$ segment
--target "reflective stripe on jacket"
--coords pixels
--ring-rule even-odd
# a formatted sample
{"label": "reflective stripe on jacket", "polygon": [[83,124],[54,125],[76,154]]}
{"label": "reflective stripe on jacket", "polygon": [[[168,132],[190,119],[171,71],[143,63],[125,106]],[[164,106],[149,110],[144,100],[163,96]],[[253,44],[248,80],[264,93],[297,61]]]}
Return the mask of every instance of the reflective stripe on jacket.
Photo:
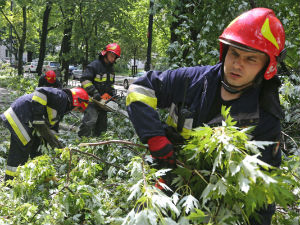
{"label": "reflective stripe on jacket", "polygon": [[28,144],[32,137],[32,130],[31,126],[33,119],[33,113],[40,115],[41,118],[36,118],[34,119],[44,120],[48,123],[50,127],[53,126],[62,119],[67,110],[71,110],[69,108],[70,101],[68,95],[62,90],[54,88],[44,87],[35,89],[37,90],[34,93],[25,95],[20,97],[12,103],[11,107],[2,114],[1,113],[1,118],[9,129],[11,133],[17,137],[24,146]]}
{"label": "reflective stripe on jacket", "polygon": [[19,139],[22,143],[25,146],[31,139],[27,131],[11,107],[3,113],[6,119]]}
{"label": "reflective stripe on jacket", "polygon": [[14,176],[12,177],[16,176],[16,172],[18,167],[6,166],[6,169],[5,173],[10,176]]}
{"label": "reflective stripe on jacket", "polygon": [[[94,90],[96,89],[100,94],[101,95],[105,93],[107,93],[111,95],[113,95],[113,87],[115,80],[115,76],[112,65],[109,66],[105,64],[103,59],[101,56],[101,60],[97,59],[90,63],[86,68],[83,73],[83,75],[80,79],[83,88],[87,91],[89,95],[93,95]],[[95,87],[90,87],[93,86]]]}

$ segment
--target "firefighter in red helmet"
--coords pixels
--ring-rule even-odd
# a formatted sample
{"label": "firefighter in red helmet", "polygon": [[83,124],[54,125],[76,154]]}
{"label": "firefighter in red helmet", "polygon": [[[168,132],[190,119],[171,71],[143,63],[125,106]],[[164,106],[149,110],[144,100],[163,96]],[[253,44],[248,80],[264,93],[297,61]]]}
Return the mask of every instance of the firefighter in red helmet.
{"label": "firefighter in red helmet", "polygon": [[[266,55],[268,62],[263,70],[261,70],[253,80],[253,84],[260,83],[263,79],[268,80],[274,77],[277,71],[277,63],[285,54],[284,46],[285,42],[285,33],[282,25],[271,9],[257,8],[255,10],[251,10],[248,12],[241,15],[237,18],[227,27],[219,38],[220,42],[220,60],[223,61],[230,46],[249,52],[259,52]],[[243,90],[243,88],[235,87],[224,77],[224,87],[228,87],[237,90]]]}
{"label": "firefighter in red helmet", "polygon": [[[251,135],[253,140],[275,142],[261,151],[259,158],[270,165],[277,167],[281,164],[281,152],[279,146],[281,129],[280,122],[282,115],[278,90],[280,83],[279,79],[276,75],[277,63],[284,59],[285,52],[284,48],[285,34],[283,26],[271,9],[263,8],[255,8],[242,14],[230,23],[219,38],[220,44],[220,62],[215,65],[188,67],[164,71],[151,71],[136,81],[129,87],[126,99],[126,104],[129,117],[134,126],[137,133],[143,143],[147,143],[150,153],[160,167],[174,168],[176,160],[174,150],[180,144],[184,144],[189,137],[189,132],[194,128],[206,125],[215,126],[222,125],[221,106],[231,107],[230,114],[237,122],[236,126],[242,127],[249,126],[256,126]],[[275,211],[275,204],[268,204],[266,207],[256,209],[259,216],[254,219],[251,215],[249,219],[251,225],[263,224],[267,225],[271,224],[271,218]],[[169,115],[166,121],[161,123],[157,108],[169,108]],[[171,182],[167,180],[172,176],[172,172],[161,178],[170,186]]]}
{"label": "firefighter in red helmet", "polygon": [[24,95],[15,100],[10,107],[2,114],[0,116],[7,128],[9,129],[11,134],[10,147],[8,154],[7,165],[6,169],[5,180],[13,179],[16,174],[17,166],[25,164],[30,156],[32,158],[40,155],[41,153],[38,149],[41,143],[41,137],[36,134],[37,126],[42,126],[48,129],[49,133],[40,134],[44,140],[47,140],[49,136],[53,135],[50,129],[52,129],[62,119],[65,114],[71,111],[78,111],[82,112],[87,108],[89,101],[89,97],[86,91],[82,88],[62,89],[64,90],[48,87],[38,87],[33,93]]}
{"label": "firefighter in red helmet", "polygon": [[[87,92],[90,96],[99,101],[101,98],[110,99],[114,94],[114,89],[115,75],[113,66],[118,58],[121,56],[121,50],[120,46],[116,43],[112,43],[107,45],[103,51],[99,54],[99,58],[90,63],[86,68],[83,73],[83,75],[80,79],[82,86]],[[107,112],[98,108],[95,104],[91,103],[88,107],[84,114],[78,133],[79,137],[86,136],[100,136],[101,133],[107,131]]]}
{"label": "firefighter in red helmet", "polygon": [[103,51],[101,51],[101,55],[105,56],[108,53],[106,52],[111,52],[115,54],[118,57],[122,56],[121,55],[121,50],[120,46],[116,43],[111,43],[110,45],[109,43]]}
{"label": "firefighter in red helmet", "polygon": [[40,76],[39,80],[38,87],[49,87],[58,88],[62,88],[62,86],[61,82],[57,79],[55,71],[51,70],[48,70],[44,75]]}

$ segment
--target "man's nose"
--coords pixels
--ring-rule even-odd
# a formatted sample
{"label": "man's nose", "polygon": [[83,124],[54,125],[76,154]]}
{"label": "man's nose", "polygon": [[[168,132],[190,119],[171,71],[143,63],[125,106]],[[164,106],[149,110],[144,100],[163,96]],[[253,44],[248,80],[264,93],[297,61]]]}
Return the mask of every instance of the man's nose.
{"label": "man's nose", "polygon": [[234,68],[238,68],[238,69],[242,68],[243,64],[243,61],[241,57],[235,57],[233,61],[233,64]]}

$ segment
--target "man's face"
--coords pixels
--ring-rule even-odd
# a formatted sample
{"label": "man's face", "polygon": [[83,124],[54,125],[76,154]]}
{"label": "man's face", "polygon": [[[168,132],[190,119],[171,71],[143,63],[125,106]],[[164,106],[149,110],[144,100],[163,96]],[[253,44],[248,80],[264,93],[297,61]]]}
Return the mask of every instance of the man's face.
{"label": "man's face", "polygon": [[238,90],[246,87],[252,84],[252,82],[255,78],[257,74],[261,71],[266,64],[268,60],[268,56],[266,54],[259,52],[250,52],[239,49],[229,45],[229,48],[225,58],[224,67],[224,78],[228,84],[234,87]]}
{"label": "man's face", "polygon": [[107,51],[109,52],[105,53],[107,54],[107,60],[109,64],[114,64],[116,60],[118,57],[115,53]]}

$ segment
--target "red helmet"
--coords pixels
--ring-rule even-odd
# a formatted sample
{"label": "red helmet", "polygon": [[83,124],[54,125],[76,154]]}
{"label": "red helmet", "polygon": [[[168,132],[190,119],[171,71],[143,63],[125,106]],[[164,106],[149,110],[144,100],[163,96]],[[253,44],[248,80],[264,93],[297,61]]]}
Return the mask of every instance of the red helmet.
{"label": "red helmet", "polygon": [[89,101],[89,97],[87,93],[84,89],[79,87],[77,87],[70,89],[70,90],[72,94],[73,100],[73,106],[78,106],[82,108],[83,110],[83,111],[87,108]]}
{"label": "red helmet", "polygon": [[263,8],[255,8],[242,14],[231,22],[223,32],[219,38],[220,42],[220,60],[224,59],[222,53],[223,55],[224,44],[233,45],[240,45],[266,53],[269,57],[269,63],[263,77],[267,80],[271,79],[277,72],[277,59],[280,55],[284,49],[285,39],[285,34],[283,26],[279,20],[271,9]]}
{"label": "red helmet", "polygon": [[115,53],[119,58],[121,55],[121,50],[120,46],[116,43],[110,43],[112,44],[108,44],[105,49],[106,50],[104,50],[100,53],[104,56],[108,51]]}
{"label": "red helmet", "polygon": [[52,84],[55,83],[56,79],[56,75],[54,71],[52,70],[48,70],[50,71],[47,71],[45,75],[47,82]]}

